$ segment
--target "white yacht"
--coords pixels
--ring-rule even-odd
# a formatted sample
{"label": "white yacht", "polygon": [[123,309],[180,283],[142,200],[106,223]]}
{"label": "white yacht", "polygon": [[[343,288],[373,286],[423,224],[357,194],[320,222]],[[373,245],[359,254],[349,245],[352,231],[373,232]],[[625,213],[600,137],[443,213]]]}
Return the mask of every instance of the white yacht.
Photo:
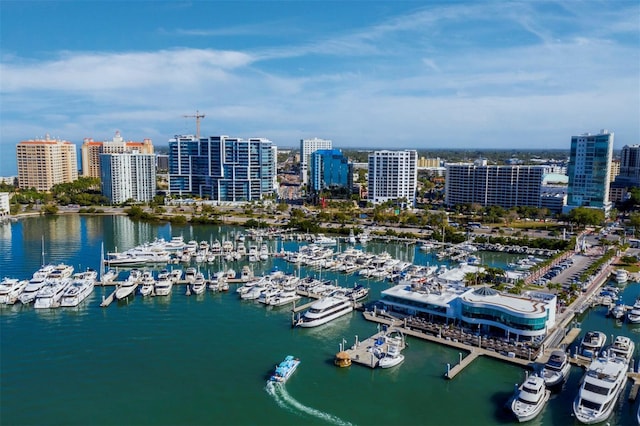
{"label": "white yacht", "polygon": [[404,356],[401,352],[401,346],[402,342],[400,337],[387,337],[387,350],[382,358],[378,362],[378,366],[384,369],[389,368],[396,366],[400,364],[404,361]]}
{"label": "white yacht", "polygon": [[269,299],[268,304],[272,306],[283,306],[294,302],[302,298],[296,293],[295,289],[289,289],[287,290],[283,290],[279,291],[276,295]]}
{"label": "white yacht", "polygon": [[314,239],[313,243],[318,245],[327,246],[333,246],[337,244],[337,240],[334,238],[328,237],[322,234],[318,234],[318,236]]}
{"label": "white yacht", "polygon": [[627,320],[629,323],[636,324],[640,323],[640,297],[639,297],[631,308],[627,313]]}
{"label": "white yacht", "polygon": [[352,245],[355,245],[357,241],[356,242],[356,238],[354,234],[353,229],[351,229],[349,235],[347,239],[347,242]]}
{"label": "white yacht", "polygon": [[196,276],[197,272],[196,268],[192,267],[190,267],[186,269],[185,274],[185,280],[191,283],[194,281]]}
{"label": "white yacht", "polygon": [[635,343],[629,337],[623,336],[616,336],[610,347],[608,348],[611,354],[622,358],[628,362],[630,362],[633,356],[635,348]]}
{"label": "white yacht", "polygon": [[118,277],[118,272],[114,269],[110,269],[106,272],[105,272],[101,279],[104,282],[111,282]]}
{"label": "white yacht", "polygon": [[[146,270],[142,275],[140,283],[139,293],[143,296],[149,296],[154,293],[156,281],[153,276],[152,272]],[[168,274],[167,277],[168,279]]]}
{"label": "white yacht", "polygon": [[528,421],[536,417],[544,408],[550,396],[550,391],[546,389],[545,382],[542,377],[531,375],[527,379],[518,389],[516,395],[511,404],[511,408],[519,422],[523,422]]}
{"label": "white yacht", "polygon": [[0,284],[0,304],[13,304],[17,299],[29,282],[26,280],[21,280],[13,278],[4,278]]}
{"label": "white yacht", "polygon": [[159,274],[157,279],[154,285],[154,289],[153,291],[156,296],[167,296],[171,294],[173,283],[174,285],[174,272],[179,271],[181,274],[182,270],[175,270],[167,274]]}
{"label": "white yacht", "polygon": [[615,279],[618,284],[623,284],[627,282],[629,278],[629,274],[627,270],[623,269],[617,269],[615,272]]}
{"label": "white yacht", "polygon": [[47,278],[52,279],[59,279],[68,278],[72,275],[74,271],[74,267],[70,265],[62,264],[54,265],[53,270],[48,274]]}
{"label": "white yacht", "polygon": [[197,272],[193,281],[191,284],[191,290],[194,294],[198,295],[203,293],[206,289],[206,284],[207,284],[203,273],[199,272]]}
{"label": "white yacht", "polygon": [[307,311],[306,310],[296,325],[307,328],[310,327],[315,327],[327,323],[337,318],[353,311],[353,302],[347,297],[335,295],[323,298],[313,303]]}
{"label": "white yacht", "polygon": [[142,274],[139,270],[135,269],[131,271],[129,276],[125,282],[119,286],[115,293],[115,299],[120,300],[125,299],[134,293],[142,277]]}
{"label": "white yacht", "polygon": [[627,376],[626,371],[629,364],[620,357],[612,356],[610,357],[601,357],[594,360],[587,369],[577,396],[573,404],[573,411],[577,420],[582,423],[589,424],[597,423],[605,421],[611,414],[615,406],[615,403],[625,387],[627,380]]}
{"label": "white yacht", "polygon": [[583,337],[580,346],[580,354],[587,357],[596,357],[605,344],[606,340],[606,334],[600,331],[587,331]]}
{"label": "white yacht", "polygon": [[39,290],[45,285],[47,277],[54,268],[53,265],[43,265],[40,269],[35,272],[25,287],[22,292],[18,297],[22,304],[28,304],[34,301]]}
{"label": "white yacht", "polygon": [[174,283],[181,280],[183,275],[183,271],[180,269],[175,269],[170,271],[169,276],[170,280]]}
{"label": "white yacht", "polygon": [[65,307],[73,307],[77,306],[89,296],[94,290],[95,283],[97,279],[97,272],[95,271],[89,270],[85,272],[74,274],[72,277],[72,282],[65,290],[61,299],[60,306]]}
{"label": "white yacht", "polygon": [[65,290],[71,283],[71,278],[67,277],[53,280],[47,280],[46,284],[39,290],[36,296],[34,304],[34,308],[39,309],[54,308],[59,306],[63,294]]}
{"label": "white yacht", "polygon": [[563,350],[556,350],[551,353],[547,362],[542,370],[541,375],[544,380],[546,386],[549,387],[555,386],[564,383],[568,376],[571,367],[568,356]]}

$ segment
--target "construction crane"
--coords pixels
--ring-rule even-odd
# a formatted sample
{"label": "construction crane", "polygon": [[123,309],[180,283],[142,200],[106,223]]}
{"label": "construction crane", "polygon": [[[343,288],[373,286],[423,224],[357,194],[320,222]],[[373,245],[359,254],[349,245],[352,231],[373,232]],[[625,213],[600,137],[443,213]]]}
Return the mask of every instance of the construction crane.
{"label": "construction crane", "polygon": [[195,118],[196,120],[196,137],[199,141],[200,135],[200,120],[206,116],[203,114],[199,114],[199,110],[198,112],[197,110],[195,115],[183,115],[184,118]]}

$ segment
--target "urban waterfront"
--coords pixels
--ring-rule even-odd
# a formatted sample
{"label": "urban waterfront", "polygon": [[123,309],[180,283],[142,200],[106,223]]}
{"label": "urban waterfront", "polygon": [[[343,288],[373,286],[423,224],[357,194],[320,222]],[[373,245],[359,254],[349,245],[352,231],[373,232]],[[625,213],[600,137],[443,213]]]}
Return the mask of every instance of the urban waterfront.
{"label": "urban waterfront", "polygon": [[[513,424],[516,420],[504,406],[526,374],[523,369],[481,357],[451,381],[443,379],[447,363],[457,363],[460,351],[409,337],[403,365],[389,370],[373,370],[356,365],[344,370],[334,367],[333,358],[344,338],[350,346],[357,335],[361,339],[377,332],[376,324],[365,321],[357,311],[322,327],[311,329],[290,328],[291,314],[289,307],[268,309],[259,304],[240,300],[233,291],[185,297],[184,288],[176,285],[170,298],[139,298],[100,308],[100,300],[113,289],[97,287],[92,296],[78,308],[41,310],[15,305],[0,310],[2,424],[291,424],[423,424],[446,425]],[[199,241],[231,237],[243,229],[217,226],[172,226],[133,222],[122,216],[86,217],[75,215],[37,217],[0,225],[0,275],[27,279],[42,264],[42,240],[45,263],[69,263],[79,270],[89,267],[98,270],[102,244],[105,251],[128,248],[161,237],[168,239],[175,234]],[[543,414],[530,423],[535,425],[574,424],[571,407],[583,372],[575,366],[562,392],[553,395]],[[583,330],[598,329],[609,335],[624,334],[639,342],[640,327],[620,324],[607,317],[605,307],[588,310],[580,319]],[[368,243],[366,251],[386,251],[396,258],[423,265],[438,263],[434,254],[421,252],[416,245]],[[371,288],[369,299],[374,301],[390,283],[302,268],[299,273],[335,280],[342,286],[352,286],[356,281]],[[302,359],[301,365],[284,387],[267,387],[265,383],[275,364],[290,353]],[[628,388],[619,400],[609,424],[633,424],[638,401],[633,404],[627,400]],[[256,275],[276,267],[289,272],[298,271],[281,259],[272,258],[253,267]],[[482,262],[501,267],[515,259],[516,255],[483,253]],[[640,294],[640,284],[630,282],[622,293],[625,304],[631,304]],[[299,243],[271,240],[271,250],[295,250]],[[213,273],[225,267],[215,263],[207,267]],[[243,263],[229,265],[239,272]]]}

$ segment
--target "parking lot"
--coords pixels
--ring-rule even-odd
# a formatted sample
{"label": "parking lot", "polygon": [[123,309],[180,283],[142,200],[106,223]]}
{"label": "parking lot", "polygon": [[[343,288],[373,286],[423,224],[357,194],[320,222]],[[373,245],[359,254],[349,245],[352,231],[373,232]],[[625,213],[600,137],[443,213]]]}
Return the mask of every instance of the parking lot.
{"label": "parking lot", "polygon": [[569,287],[572,283],[577,282],[580,275],[594,260],[592,256],[580,254],[576,254],[565,261],[560,263],[557,267],[551,269],[543,276],[547,283],[558,283],[563,285],[563,287]]}

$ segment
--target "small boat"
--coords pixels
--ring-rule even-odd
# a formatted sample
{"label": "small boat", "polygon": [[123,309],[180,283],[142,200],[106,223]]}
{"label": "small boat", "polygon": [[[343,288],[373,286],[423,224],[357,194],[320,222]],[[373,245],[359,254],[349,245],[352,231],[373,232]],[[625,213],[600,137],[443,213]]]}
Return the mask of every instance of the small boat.
{"label": "small boat", "polygon": [[635,344],[629,337],[623,336],[616,336],[613,342],[608,349],[611,354],[622,358],[628,362],[630,362],[633,356],[635,348]]}
{"label": "small boat", "polygon": [[300,360],[291,355],[287,355],[282,362],[277,365],[274,372],[271,376],[269,380],[272,382],[285,383],[297,368],[300,363]]}
{"label": "small boat", "polygon": [[604,347],[606,340],[606,334],[600,331],[587,331],[581,342],[580,347],[580,354],[584,356],[593,358],[597,356],[599,351]]}
{"label": "small boat", "polygon": [[627,313],[627,320],[629,323],[636,324],[640,323],[640,297],[639,297],[631,308]]}
{"label": "small boat", "polygon": [[325,297],[313,303],[307,311],[305,312],[297,323],[298,326],[305,328],[320,326],[329,322],[337,318],[353,311],[353,301],[347,297],[335,295],[336,296],[331,296]]}
{"label": "small boat", "polygon": [[401,341],[394,340],[400,338],[388,338],[388,348],[383,357],[378,361],[378,366],[384,369],[389,368],[396,366],[400,364],[404,361],[404,355],[402,355],[400,349]]}
{"label": "small boat", "polygon": [[4,278],[0,284],[0,304],[13,304],[17,299],[29,282],[26,280],[21,280],[13,278]]}
{"label": "small boat", "polygon": [[602,422],[609,418],[615,407],[617,399],[624,390],[627,380],[627,376],[626,371],[628,367],[628,363],[620,357],[614,356],[607,356],[595,359],[590,365],[585,374],[579,391],[573,403],[573,411],[576,419],[582,423],[589,424]]}
{"label": "small boat", "polygon": [[542,370],[541,375],[544,380],[545,384],[548,388],[564,383],[569,374],[571,366],[567,354],[561,350],[556,350],[551,353],[549,359]]}
{"label": "small boat", "polygon": [[531,375],[525,381],[518,389],[511,405],[512,410],[519,422],[526,422],[536,417],[544,408],[550,396],[550,391],[546,389],[545,382],[542,377]]}
{"label": "small boat", "polygon": [[346,291],[345,295],[349,298],[354,301],[358,301],[364,299],[368,296],[369,292],[369,289],[361,285],[356,285],[355,287]]}

